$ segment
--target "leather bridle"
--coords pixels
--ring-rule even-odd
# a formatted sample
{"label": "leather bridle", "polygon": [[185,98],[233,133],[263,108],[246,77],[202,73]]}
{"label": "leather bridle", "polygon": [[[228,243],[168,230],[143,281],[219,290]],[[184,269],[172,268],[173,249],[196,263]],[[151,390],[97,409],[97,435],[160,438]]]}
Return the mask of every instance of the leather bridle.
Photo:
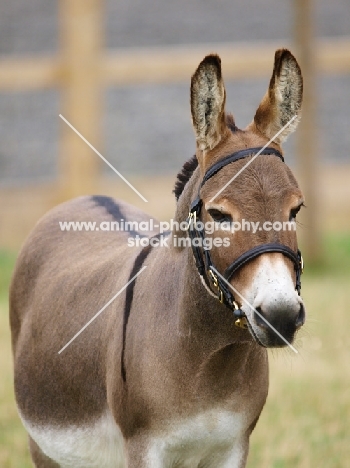
{"label": "leather bridle", "polygon": [[245,252],[230,264],[222,275],[218,275],[212,261],[209,248],[200,248],[205,245],[205,231],[204,224],[201,222],[201,229],[198,230],[197,221],[200,217],[203,202],[200,196],[200,190],[207,181],[216,174],[224,167],[236,161],[260,152],[259,155],[274,155],[280,158],[284,163],[284,158],[280,152],[272,147],[264,148],[257,147],[241,150],[229,155],[217,162],[207,170],[201,182],[196,199],[192,202],[187,220],[189,236],[191,240],[191,245],[197,269],[202,280],[207,287],[217,298],[222,303],[232,310],[236,319],[235,324],[246,329],[246,321],[244,312],[242,311],[231,290],[228,283],[234,274],[245,265],[252,260],[265,253],[280,253],[287,257],[293,262],[296,275],[296,290],[300,296],[301,283],[300,278],[303,271],[303,261],[301,253],[299,249],[295,252],[287,246],[276,242],[263,244],[254,247]]}

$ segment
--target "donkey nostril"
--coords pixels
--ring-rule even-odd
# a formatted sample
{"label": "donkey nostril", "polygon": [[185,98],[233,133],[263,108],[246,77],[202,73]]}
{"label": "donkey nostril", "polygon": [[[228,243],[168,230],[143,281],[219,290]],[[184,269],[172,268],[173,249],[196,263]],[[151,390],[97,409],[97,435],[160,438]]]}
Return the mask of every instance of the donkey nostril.
{"label": "donkey nostril", "polygon": [[264,320],[264,314],[260,306],[255,309],[254,315],[254,319],[257,325],[263,328],[268,328],[268,324],[266,320]]}
{"label": "donkey nostril", "polygon": [[299,328],[304,324],[305,320],[305,309],[303,304],[301,304],[300,307],[300,309],[297,317],[296,320],[295,324],[297,328]]}
{"label": "donkey nostril", "polygon": [[283,315],[283,311],[279,311],[279,313],[266,316],[266,314],[261,307],[256,307],[254,314],[254,320],[257,325],[262,328],[266,329],[270,329],[270,322],[274,327],[279,328],[289,325],[287,324],[292,325],[293,321],[297,329],[303,325],[305,321],[305,309],[302,303],[295,319],[289,312],[289,320],[288,315],[284,314]]}

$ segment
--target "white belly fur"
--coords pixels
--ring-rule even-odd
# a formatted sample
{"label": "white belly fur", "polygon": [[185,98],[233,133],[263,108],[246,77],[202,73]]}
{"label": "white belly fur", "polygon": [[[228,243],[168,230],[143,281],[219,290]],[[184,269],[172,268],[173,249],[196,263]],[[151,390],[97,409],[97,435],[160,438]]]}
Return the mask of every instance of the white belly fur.
{"label": "white belly fur", "polygon": [[[150,468],[170,468],[174,466],[181,466],[187,468],[202,466],[217,468],[234,468],[240,466],[243,454],[242,443],[246,426],[243,415],[219,410],[210,410],[184,420],[170,421],[160,431],[154,432],[148,437],[148,450],[146,456],[146,466]],[[28,432],[44,453],[63,468],[126,468],[124,441],[120,430],[109,411],[93,425],[82,427],[59,428],[35,425],[22,418],[23,423]]]}
{"label": "white belly fur", "polygon": [[109,411],[103,417],[96,421],[93,425],[80,427],[73,426],[66,428],[60,428],[35,425],[22,418],[23,423],[29,434],[45,454],[56,462],[63,468],[125,468],[124,445],[124,441],[120,430]]}

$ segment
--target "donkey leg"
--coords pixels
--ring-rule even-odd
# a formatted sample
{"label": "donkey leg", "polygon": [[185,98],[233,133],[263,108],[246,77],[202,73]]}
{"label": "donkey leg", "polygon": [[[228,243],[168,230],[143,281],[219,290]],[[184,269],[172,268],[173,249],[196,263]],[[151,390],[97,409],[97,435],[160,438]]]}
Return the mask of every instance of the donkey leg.
{"label": "donkey leg", "polygon": [[57,464],[51,459],[45,455],[31,437],[29,437],[29,446],[32,459],[36,468],[59,468],[59,465]]}
{"label": "donkey leg", "polygon": [[220,466],[220,468],[244,468],[246,465],[248,456],[249,446],[249,440],[245,441],[237,441],[237,442],[229,454]]}
{"label": "donkey leg", "polygon": [[138,436],[128,440],[127,445],[127,468],[170,468],[170,467],[163,458],[162,453],[154,450],[150,449],[150,441],[146,438]]}

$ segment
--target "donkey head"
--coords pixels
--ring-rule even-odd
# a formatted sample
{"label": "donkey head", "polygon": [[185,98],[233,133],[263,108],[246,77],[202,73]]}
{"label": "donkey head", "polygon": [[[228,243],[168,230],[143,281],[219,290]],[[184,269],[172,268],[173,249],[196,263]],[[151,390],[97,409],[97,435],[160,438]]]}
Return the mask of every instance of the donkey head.
{"label": "donkey head", "polygon": [[[223,272],[238,258],[247,251],[265,244],[286,246],[290,251],[297,252],[297,241],[295,229],[295,217],[303,203],[303,195],[291,171],[276,154],[282,153],[280,145],[296,127],[300,118],[303,86],[301,72],[297,61],[287,49],[276,51],[273,71],[268,90],[261,102],[251,123],[243,130],[237,129],[233,116],[225,114],[225,102],[226,94],[221,72],[221,61],[217,55],[209,55],[201,62],[192,78],[191,87],[191,106],[192,118],[197,144],[197,155],[202,180],[209,169],[229,155],[252,148],[248,156],[226,165],[209,178],[200,188],[199,195],[202,203],[201,220],[204,224],[215,221],[217,230],[205,234],[212,238],[213,247],[210,254],[213,263],[219,272]],[[281,335],[289,342],[293,341],[296,330],[304,324],[305,316],[303,303],[295,288],[296,280],[295,266],[288,255],[274,251],[261,253],[240,266],[229,280],[240,296],[234,295],[246,318],[250,332],[261,345],[269,347],[278,347],[286,344]],[[267,144],[270,150],[255,157],[256,152]],[[213,240],[220,237],[222,242]]]}

